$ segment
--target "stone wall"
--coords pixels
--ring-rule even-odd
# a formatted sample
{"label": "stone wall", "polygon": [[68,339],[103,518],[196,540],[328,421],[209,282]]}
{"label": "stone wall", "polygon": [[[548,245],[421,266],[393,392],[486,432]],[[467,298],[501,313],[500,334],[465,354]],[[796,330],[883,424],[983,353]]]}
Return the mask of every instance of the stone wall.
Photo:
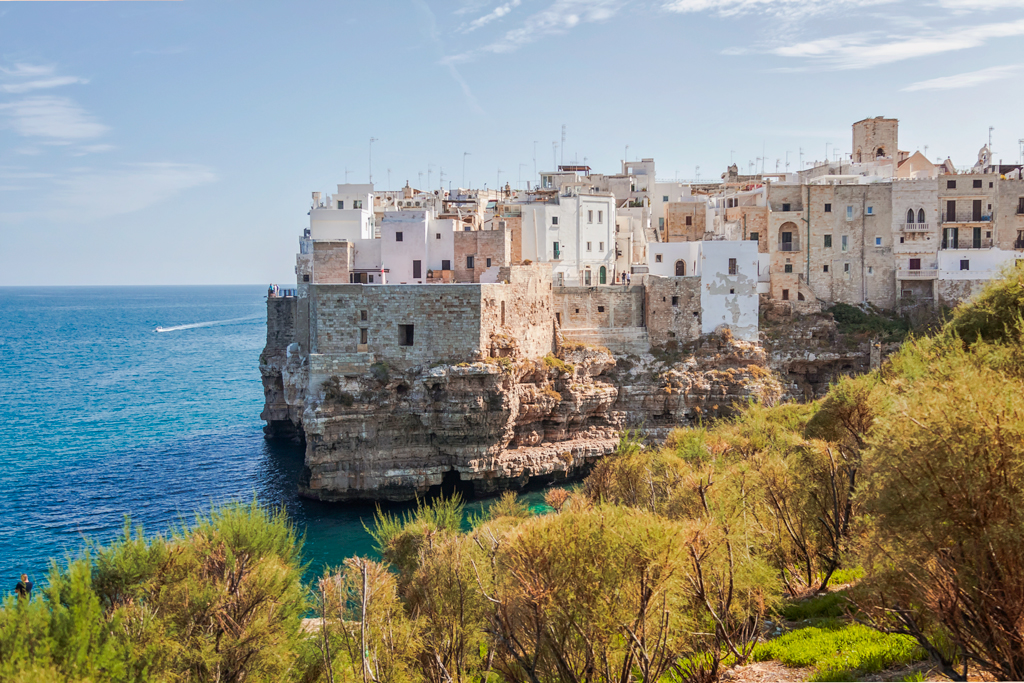
{"label": "stone wall", "polygon": [[768,253],[769,238],[768,233],[768,206],[738,206],[726,209],[726,221],[740,224],[742,240],[749,240],[754,239],[753,234],[757,234],[758,249],[759,253]]}
{"label": "stone wall", "polygon": [[325,241],[313,241],[312,276],[311,281],[318,284],[349,284],[349,274],[352,268],[353,252],[353,244],[346,241],[331,242]]}
{"label": "stone wall", "polygon": [[671,202],[665,205],[665,240],[669,242],[684,241],[695,241],[703,239],[706,228],[706,220],[707,210],[704,201],[697,202]]}
{"label": "stone wall", "polygon": [[289,344],[295,341],[295,324],[297,299],[293,297],[267,297],[267,326],[266,351],[272,353],[285,350]]}
{"label": "stone wall", "polygon": [[[311,307],[310,320],[311,352],[321,354],[373,353],[378,360],[403,368],[438,361],[457,362],[477,360],[488,355],[481,336],[482,291],[480,285],[395,285],[379,286],[355,285],[314,285],[310,287]],[[403,345],[405,328],[412,325],[412,345]],[[361,344],[361,329],[367,330],[365,346]]]}
{"label": "stone wall", "polygon": [[995,245],[999,248],[1005,250],[1015,250],[1018,238],[1024,240],[1024,213],[1017,212],[1020,200],[1024,197],[1024,180],[1005,179],[997,181],[996,209],[994,217],[995,224]]}
{"label": "stone wall", "polygon": [[594,287],[558,287],[554,289],[553,300],[554,310],[562,330],[590,328],[622,328],[643,326],[644,287],[635,285],[610,285]]}
{"label": "stone wall", "polygon": [[664,347],[671,344],[686,343],[697,339],[701,333],[701,280],[700,276],[676,277],[647,276],[646,301],[645,306],[649,339],[652,347]]}
{"label": "stone wall", "polygon": [[895,158],[898,152],[898,120],[877,117],[862,120],[852,124],[852,145],[853,161],[858,162],[870,162],[876,160],[877,152],[881,147],[884,156]]}
{"label": "stone wall", "polygon": [[552,305],[552,282],[551,267],[548,262],[526,266],[510,266],[499,268],[498,281],[508,284],[493,284],[481,285],[481,344],[494,355],[513,355],[520,358],[540,359],[554,348],[554,315]]}
{"label": "stone wall", "polygon": [[[511,264],[511,241],[512,231],[508,229],[484,231],[462,231],[454,233],[454,261],[453,268],[456,281],[465,283],[498,282],[497,269]],[[473,257],[473,268],[468,268],[468,257]]]}

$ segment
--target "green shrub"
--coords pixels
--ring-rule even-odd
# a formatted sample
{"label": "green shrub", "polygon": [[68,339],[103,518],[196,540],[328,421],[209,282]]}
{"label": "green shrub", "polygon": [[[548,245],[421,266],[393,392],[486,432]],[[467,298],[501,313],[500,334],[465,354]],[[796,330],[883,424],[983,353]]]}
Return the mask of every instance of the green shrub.
{"label": "green shrub", "polygon": [[782,616],[791,621],[800,621],[813,618],[834,618],[843,616],[849,604],[847,596],[843,592],[839,592],[788,603],[782,610]]}
{"label": "green shrub", "polygon": [[549,354],[544,357],[544,362],[547,367],[559,373],[572,374],[574,370],[574,366],[558,358],[551,354]]}
{"label": "green shrub", "polygon": [[857,307],[843,303],[837,303],[826,311],[832,314],[838,326],[840,332],[847,334],[869,334],[880,337],[886,342],[901,341],[910,333],[911,326],[908,321],[903,318],[875,313],[867,313]]}

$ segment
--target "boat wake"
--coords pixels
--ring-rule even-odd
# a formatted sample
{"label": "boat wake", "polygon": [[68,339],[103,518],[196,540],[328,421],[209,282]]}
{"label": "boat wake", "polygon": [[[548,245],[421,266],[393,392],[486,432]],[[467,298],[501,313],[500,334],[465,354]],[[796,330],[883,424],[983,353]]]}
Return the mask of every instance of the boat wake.
{"label": "boat wake", "polygon": [[263,316],[257,315],[245,317],[232,319],[208,321],[167,327],[157,326],[154,331],[160,333],[186,330],[234,323],[255,320]]}

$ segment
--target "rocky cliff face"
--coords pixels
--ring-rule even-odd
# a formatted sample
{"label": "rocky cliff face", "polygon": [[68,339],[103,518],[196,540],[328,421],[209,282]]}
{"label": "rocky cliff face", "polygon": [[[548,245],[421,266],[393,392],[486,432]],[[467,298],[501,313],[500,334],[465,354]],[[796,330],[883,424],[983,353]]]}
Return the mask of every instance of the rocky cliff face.
{"label": "rocky cliff face", "polygon": [[343,372],[311,385],[307,359],[292,351],[266,353],[260,360],[266,397],[267,436],[305,438],[307,471],[300,485],[301,494],[323,500],[408,500],[441,487],[458,486],[480,495],[523,486],[530,481],[559,479],[582,473],[595,459],[614,451],[622,428],[642,426],[655,436],[664,436],[672,427],[730,414],[736,402],[779,400],[783,388],[768,368],[768,358],[761,346],[720,337],[707,340],[695,353],[615,357],[606,350],[582,345],[563,345],[557,355],[538,360],[494,357],[487,362],[415,367],[403,373],[379,364],[360,371]]}

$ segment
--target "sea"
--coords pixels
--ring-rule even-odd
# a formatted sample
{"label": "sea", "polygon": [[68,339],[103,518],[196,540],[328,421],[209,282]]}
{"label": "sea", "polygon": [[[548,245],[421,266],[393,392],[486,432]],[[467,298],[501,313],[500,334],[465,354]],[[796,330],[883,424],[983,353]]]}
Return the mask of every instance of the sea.
{"label": "sea", "polygon": [[[49,564],[82,554],[88,542],[106,543],[118,537],[127,519],[151,535],[189,524],[198,514],[231,500],[283,507],[303,538],[307,581],[352,555],[376,556],[365,525],[373,523],[375,508],[372,504],[325,503],[299,498],[295,488],[303,466],[303,447],[290,443],[264,440],[260,416],[263,400],[258,358],[266,340],[266,285],[250,286],[92,287],[0,287],[0,594],[13,587],[22,572],[43,583]],[[532,508],[543,508],[541,492],[525,495]],[[481,512],[491,501],[483,500],[466,505],[469,512]],[[402,513],[408,505],[392,505],[387,510]]]}

